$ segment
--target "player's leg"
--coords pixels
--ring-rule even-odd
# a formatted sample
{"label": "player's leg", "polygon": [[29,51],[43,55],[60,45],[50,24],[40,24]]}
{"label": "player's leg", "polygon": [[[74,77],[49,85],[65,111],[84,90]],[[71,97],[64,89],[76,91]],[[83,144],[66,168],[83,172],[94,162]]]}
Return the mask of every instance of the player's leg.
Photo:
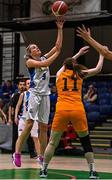
{"label": "player's leg", "polygon": [[39,135],[40,147],[40,151],[42,156],[43,156],[46,148],[48,139],[47,135],[48,125],[41,122],[39,122]]}
{"label": "player's leg", "polygon": [[37,160],[40,165],[44,164],[43,163],[43,158],[44,154],[47,144],[48,140],[47,133],[48,129],[48,125],[43,123],[39,122],[38,126],[39,124],[39,136],[38,136],[40,144],[40,154],[38,155],[38,159]]}
{"label": "player's leg", "polygon": [[36,159],[37,157],[37,155],[34,143],[33,138],[32,139],[31,135],[30,133],[27,139],[28,150],[30,155],[30,158],[32,158]]}
{"label": "player's leg", "polygon": [[[21,154],[19,153],[13,153],[13,157],[12,155],[13,160],[13,164],[18,167],[21,167]],[[21,118],[19,119],[18,128],[18,137],[19,137],[24,129],[25,125],[25,121]]]}
{"label": "player's leg", "polygon": [[84,150],[85,157],[87,161],[89,168],[90,174],[89,179],[95,179],[99,178],[97,173],[95,169],[95,165],[94,156],[93,150],[91,144],[90,138],[88,132],[89,131],[82,131],[84,132],[79,132],[77,133],[80,139],[81,144]]}
{"label": "player's leg", "polygon": [[35,149],[38,156],[40,153],[40,142],[38,137],[36,137],[32,136],[34,143]]}
{"label": "player's leg", "polygon": [[52,126],[51,133],[48,145],[47,145],[44,155],[44,160],[42,168],[40,171],[40,177],[44,177],[43,178],[47,177],[47,168],[50,161],[54,154],[55,150],[58,145],[64,130],[66,129],[68,123],[67,118],[68,120],[68,112],[62,111],[60,112],[56,112],[53,120]]}
{"label": "player's leg", "polygon": [[45,151],[44,156],[44,160],[43,165],[40,171],[40,177],[43,178],[47,177],[47,171],[48,165],[50,161],[54,154],[55,150],[58,145],[60,140],[63,133],[64,132],[56,132],[52,131],[50,137],[50,139]]}
{"label": "player's leg", "polygon": [[80,141],[82,146],[84,150],[85,157],[87,161],[89,168],[90,174],[90,178],[89,176],[90,180],[92,178],[97,178],[97,174],[95,168],[94,155],[93,150],[92,148],[90,139],[88,131],[88,127],[85,111],[82,107],[82,109],[80,109],[80,117],[79,114],[78,110],[76,113],[75,111],[75,114],[73,124],[73,126],[77,133],[79,138],[80,138]]}
{"label": "player's leg", "polygon": [[16,153],[20,153],[22,149],[22,147],[25,141],[28,137],[32,128],[33,124],[34,121],[30,119],[28,120],[26,120],[25,123],[25,127],[21,134],[18,138],[16,144]]}
{"label": "player's leg", "polygon": [[28,104],[26,108],[26,113],[25,118],[26,118],[25,122],[25,126],[23,131],[19,137],[16,143],[16,153],[20,153],[22,148],[22,146],[25,141],[28,137],[33,126],[35,120],[36,122],[37,118],[37,111],[39,108],[39,101],[38,97],[34,94],[30,92],[28,99]]}
{"label": "player's leg", "polygon": [[25,120],[24,120],[20,117],[19,121],[18,122],[18,138],[20,136],[25,127]]}
{"label": "player's leg", "polygon": [[38,122],[36,121],[35,120],[32,128],[31,131],[31,136],[33,139],[35,148],[37,155],[40,155],[40,142],[38,136]]}
{"label": "player's leg", "polygon": [[46,147],[47,146],[48,138],[47,134],[48,130],[49,112],[50,114],[50,101],[49,96],[40,96],[40,104],[38,114],[39,123],[38,121],[39,130],[39,134],[40,148],[40,154],[38,158],[39,164],[42,164],[43,162],[43,158]]}
{"label": "player's leg", "polygon": [[28,104],[26,108],[27,109],[25,119],[26,117],[25,123],[25,125],[24,129],[21,134],[17,140],[16,144],[16,148],[13,158],[15,162],[17,158],[16,157],[20,156],[21,151],[24,143],[25,141],[28,137],[33,126],[34,121],[37,120],[37,111],[39,104],[37,95],[36,97],[35,94],[31,93],[30,94],[28,98]]}
{"label": "player's leg", "polygon": [[18,167],[22,166],[21,165],[21,152],[23,145],[25,141],[28,137],[32,128],[33,124],[33,120],[29,120],[25,121],[25,127],[21,134],[18,138],[16,142],[16,149],[14,154],[13,155],[13,163]]}

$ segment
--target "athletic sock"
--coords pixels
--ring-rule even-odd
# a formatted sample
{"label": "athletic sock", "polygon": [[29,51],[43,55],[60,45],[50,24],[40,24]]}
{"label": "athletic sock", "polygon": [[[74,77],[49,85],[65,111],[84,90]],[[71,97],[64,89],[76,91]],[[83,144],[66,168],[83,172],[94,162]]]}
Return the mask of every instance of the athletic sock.
{"label": "athletic sock", "polygon": [[42,170],[43,170],[47,169],[48,165],[47,163],[43,162]]}
{"label": "athletic sock", "polygon": [[90,163],[89,166],[90,171],[95,171],[95,163]]}
{"label": "athletic sock", "polygon": [[94,156],[93,152],[87,152],[86,154],[85,152],[85,157],[88,163],[90,171],[95,171],[95,165],[94,160]]}

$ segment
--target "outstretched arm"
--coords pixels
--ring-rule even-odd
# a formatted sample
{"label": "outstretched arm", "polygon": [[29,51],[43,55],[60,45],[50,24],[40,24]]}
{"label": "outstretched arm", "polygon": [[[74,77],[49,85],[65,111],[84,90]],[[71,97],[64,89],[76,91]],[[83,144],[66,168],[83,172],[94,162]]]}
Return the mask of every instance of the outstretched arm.
{"label": "outstretched arm", "polygon": [[56,51],[57,48],[60,50],[62,46],[63,36],[63,27],[64,21],[62,17],[58,17],[56,23],[58,29],[58,33],[57,38],[55,45],[49,52],[44,55],[47,59],[48,58],[53,55]]}
{"label": "outstretched arm", "polygon": [[60,52],[60,50],[56,49],[56,52],[51,56],[47,59],[43,61],[37,61],[33,59],[28,59],[26,62],[27,67],[30,68],[37,68],[46,67],[50,66],[53,62],[58,56]]}
{"label": "outstretched arm", "polygon": [[62,19],[58,19],[60,20],[57,20],[58,34],[57,40],[55,45],[53,49],[48,53],[44,55],[47,59],[43,61],[39,61],[41,60],[37,61],[32,59],[28,59],[26,62],[27,67],[31,68],[36,67],[34,68],[46,67],[50,66],[53,62],[58,56],[61,50],[63,37],[63,27],[64,21]]}
{"label": "outstretched arm", "polygon": [[101,44],[91,37],[90,29],[88,27],[87,30],[83,24],[81,29],[79,26],[76,31],[77,31],[77,36],[81,37],[82,38],[86,41],[101,54],[106,58],[110,60],[112,60],[112,51],[111,51],[106,48],[104,47],[106,46],[101,45]]}
{"label": "outstretched arm", "polygon": [[[73,56],[72,57],[74,61],[74,62],[81,56],[85,54],[89,51],[89,46],[85,46],[81,48],[78,53],[77,53]],[[65,69],[65,66],[63,65],[59,70],[56,75],[57,78]]]}
{"label": "outstretched arm", "polygon": [[76,54],[72,57],[74,60],[75,61],[76,60],[81,56],[85,54],[89,51],[89,46],[85,46],[81,48],[77,54]]}
{"label": "outstretched arm", "polygon": [[94,68],[86,70],[84,70],[82,71],[87,73],[85,77],[83,78],[85,78],[96,75],[97,74],[101,71],[103,64],[104,56],[100,54],[99,55],[99,60],[97,66]]}

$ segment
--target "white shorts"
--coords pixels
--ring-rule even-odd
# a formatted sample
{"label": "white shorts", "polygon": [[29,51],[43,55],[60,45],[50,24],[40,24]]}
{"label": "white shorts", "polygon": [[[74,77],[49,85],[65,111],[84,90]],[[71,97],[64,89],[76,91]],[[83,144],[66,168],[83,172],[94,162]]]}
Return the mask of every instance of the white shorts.
{"label": "white shorts", "polygon": [[49,95],[38,95],[38,96],[31,92],[30,93],[30,94],[28,102],[28,110],[26,114],[26,119],[29,120],[27,119],[38,120],[40,122],[45,123],[43,124],[48,124],[49,119],[50,107],[50,99]]}
{"label": "white shorts", "polygon": [[[36,121],[35,120],[32,128],[31,131],[31,137],[38,137],[38,122]],[[18,130],[18,136],[20,136],[25,127],[25,120],[21,118],[19,119]]]}

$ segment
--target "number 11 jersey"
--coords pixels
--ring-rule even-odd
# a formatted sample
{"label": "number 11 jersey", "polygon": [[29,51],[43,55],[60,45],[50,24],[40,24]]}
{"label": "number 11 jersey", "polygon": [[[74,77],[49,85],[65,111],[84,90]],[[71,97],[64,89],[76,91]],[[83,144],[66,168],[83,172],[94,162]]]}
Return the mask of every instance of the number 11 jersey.
{"label": "number 11 jersey", "polygon": [[82,80],[79,76],[77,77],[75,73],[73,78],[71,78],[73,73],[73,71],[71,70],[66,70],[63,72],[58,76],[56,84],[58,93],[58,97],[56,107],[56,111],[63,110],[77,110],[82,108],[82,109],[84,108],[82,100],[82,88],[83,78]]}

